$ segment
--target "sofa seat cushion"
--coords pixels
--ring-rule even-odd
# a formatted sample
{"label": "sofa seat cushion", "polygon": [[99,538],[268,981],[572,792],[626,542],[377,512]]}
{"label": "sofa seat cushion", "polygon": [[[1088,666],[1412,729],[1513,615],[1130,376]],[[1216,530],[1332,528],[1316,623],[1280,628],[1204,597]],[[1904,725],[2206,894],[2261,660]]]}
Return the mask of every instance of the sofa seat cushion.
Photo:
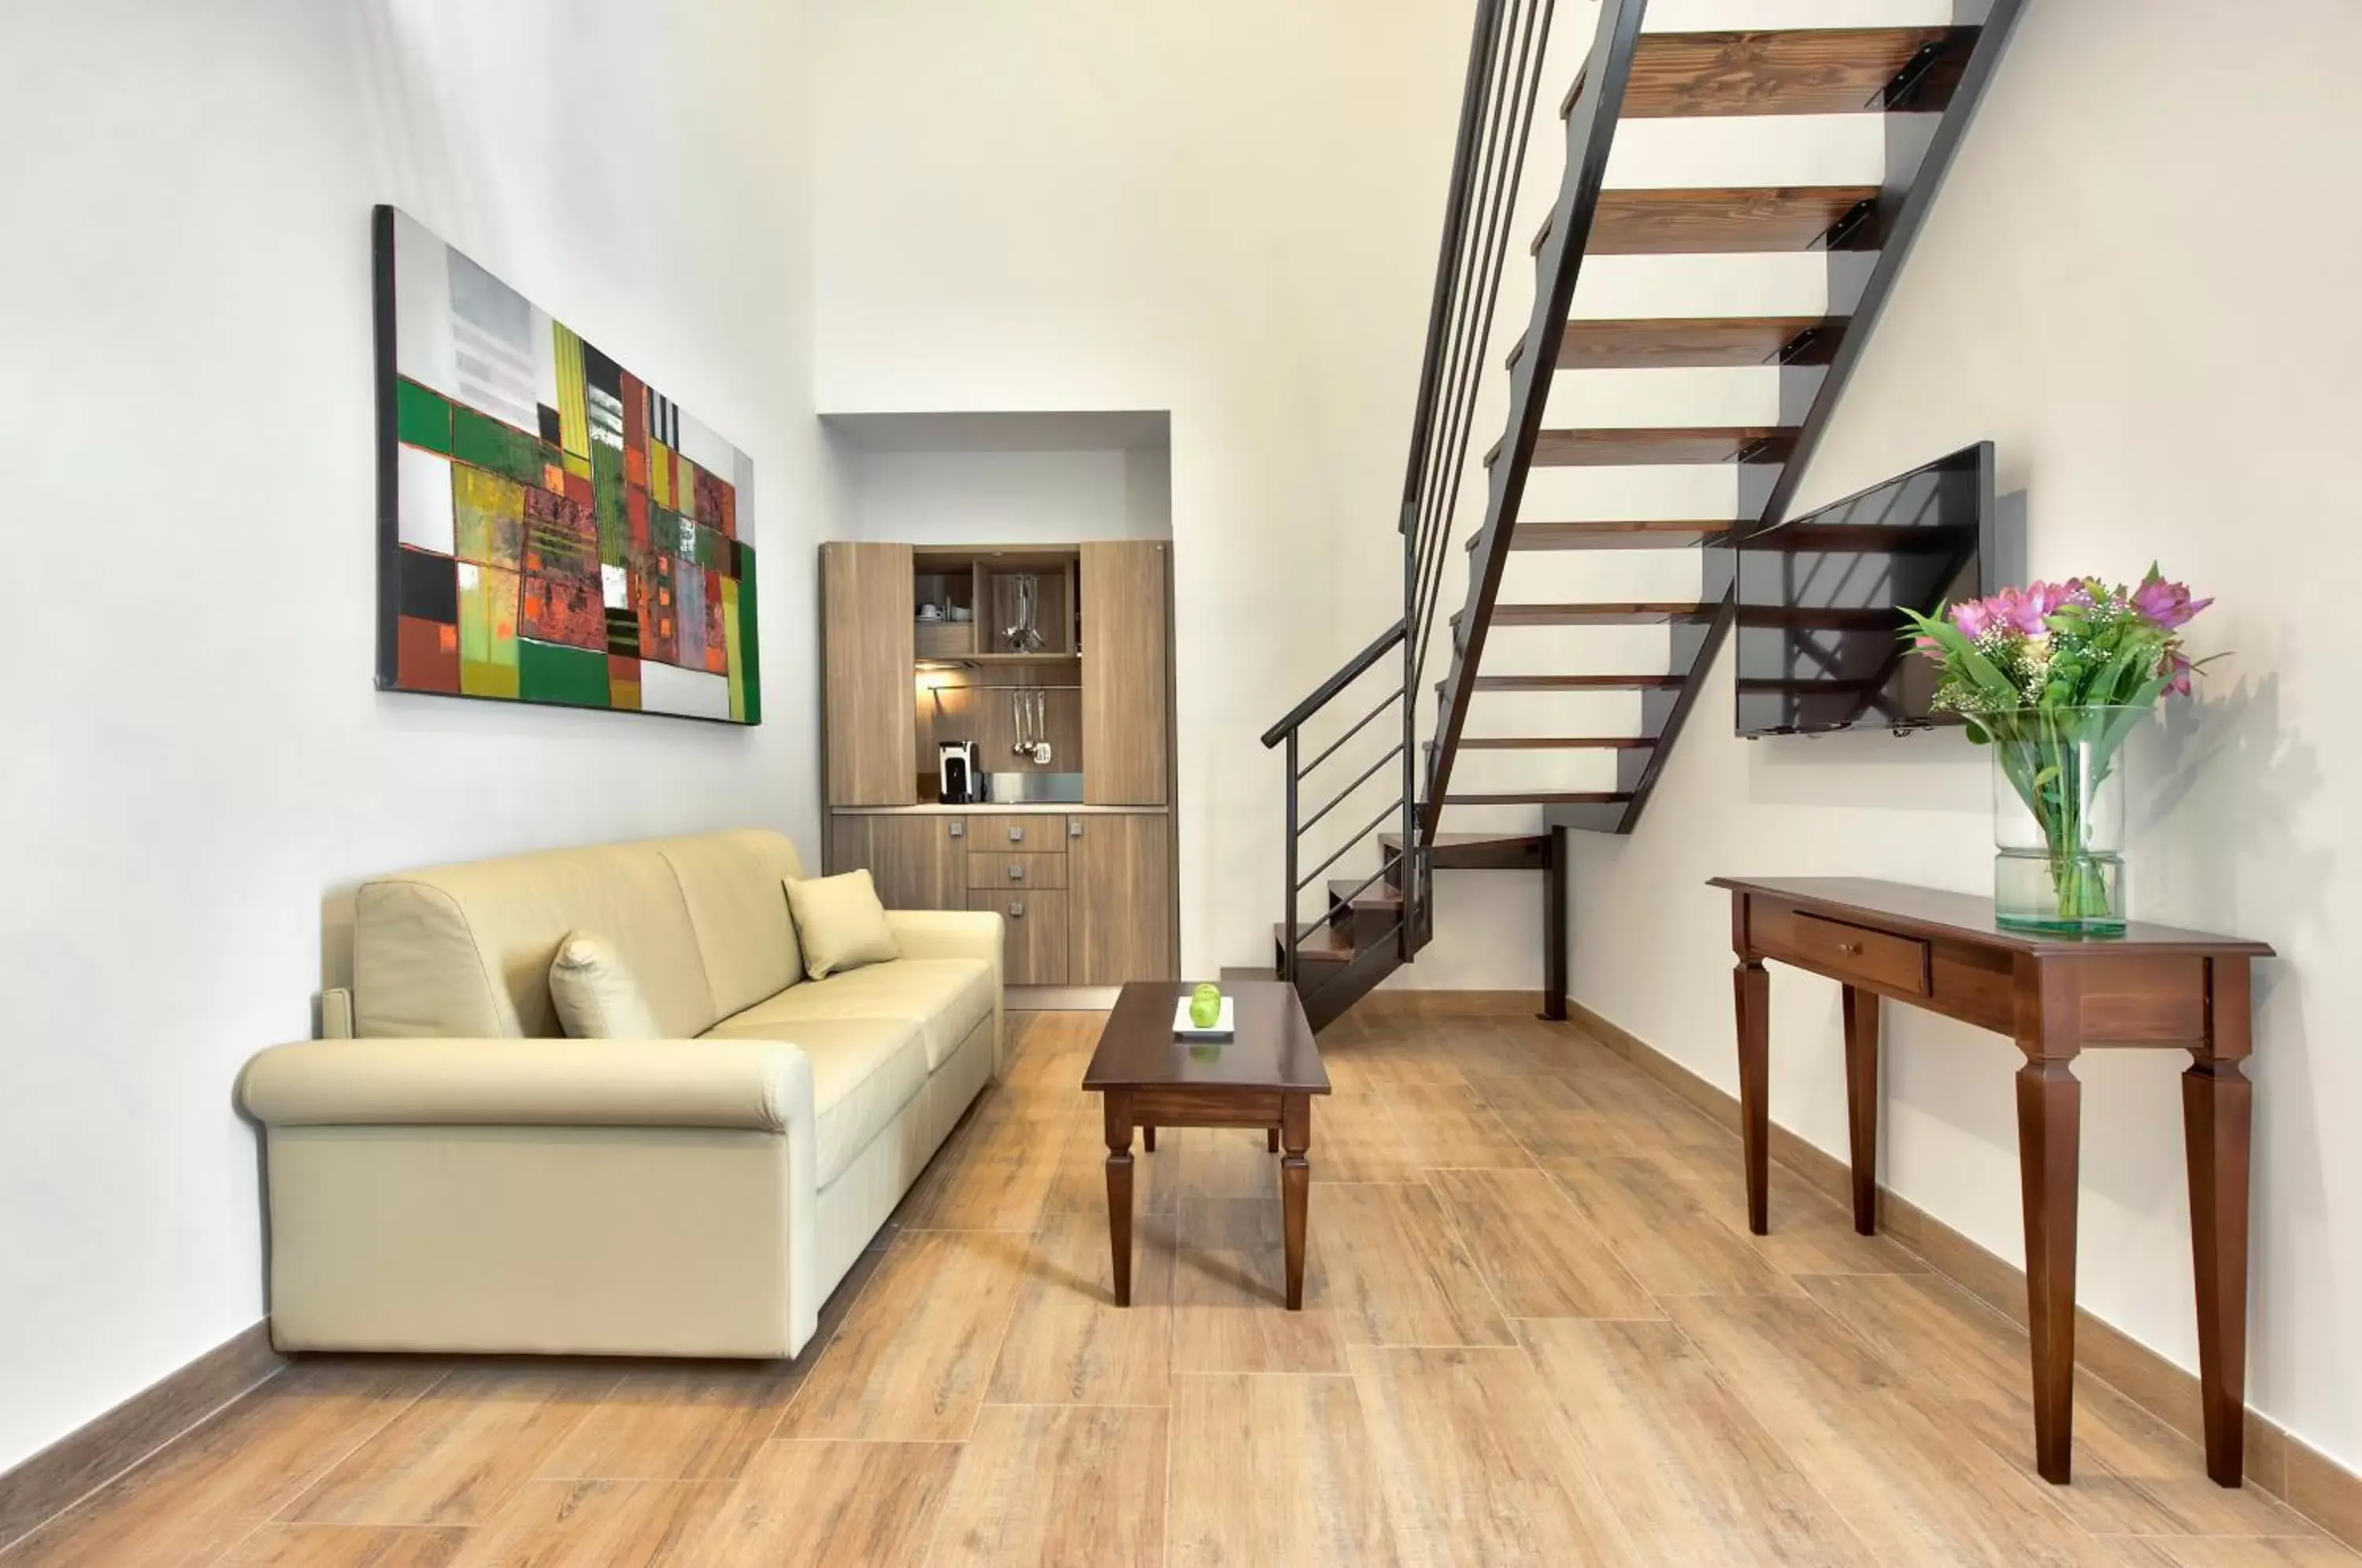
{"label": "sofa seat cushion", "polygon": [[931,1072],[925,1048],[915,1022],[898,1019],[756,1019],[759,1007],[717,1024],[705,1038],[769,1040],[800,1047],[812,1065],[818,1187],[825,1189],[922,1089]]}
{"label": "sofa seat cushion", "polygon": [[[990,1018],[997,1001],[990,966],[976,958],[893,959],[796,986],[740,1013],[715,1031],[759,1019],[764,1027],[789,1029],[800,1021],[825,1020],[897,1020],[917,1025],[923,1037],[927,1068],[931,1072],[942,1066],[981,1021]],[[762,1035],[767,1038],[794,1039],[793,1034]]]}

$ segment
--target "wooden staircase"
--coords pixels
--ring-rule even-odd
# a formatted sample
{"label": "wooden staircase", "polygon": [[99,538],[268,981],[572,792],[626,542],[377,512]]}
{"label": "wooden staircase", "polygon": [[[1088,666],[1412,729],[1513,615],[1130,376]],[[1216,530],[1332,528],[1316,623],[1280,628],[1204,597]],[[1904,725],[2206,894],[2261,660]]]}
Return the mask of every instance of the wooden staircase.
{"label": "wooden staircase", "polygon": [[[1278,972],[1295,980],[1318,1027],[1416,955],[1435,931],[1431,870],[1460,866],[1534,867],[1558,878],[1562,831],[1632,832],[1730,624],[1734,545],[1781,522],[2013,26],[2021,0],[1992,0],[1978,24],[1643,33],[1646,0],[1603,0],[1592,44],[1558,107],[1566,153],[1559,185],[1529,247],[1535,279],[1529,318],[1504,347],[1492,337],[1502,265],[1541,72],[1549,0],[1480,0],[1399,524],[1404,549],[1404,618],[1264,737],[1288,749],[1288,920],[1274,926]],[[1608,188],[1605,171],[1618,126],[1635,121],[1794,116],[1877,116],[1886,170],[1881,181]],[[1820,254],[1828,286],[1818,309],[1724,315],[1575,316],[1573,291],[1587,257],[1760,256]],[[1754,369],[1776,384],[1778,418],[1606,425],[1551,415],[1559,373]],[[1730,509],[1527,506],[1531,477],[1559,469],[1671,470],[1705,466],[1730,472]],[[1563,584],[1588,551],[1683,553],[1694,589],[1658,597],[1571,597]],[[1418,713],[1465,474],[1483,484],[1482,514],[1465,533],[1462,603],[1447,616],[1431,724]],[[1315,768],[1361,761],[1350,742],[1392,703],[1401,738],[1315,813],[1300,812],[1298,792]],[[1399,766],[1395,801],[1340,847],[1304,842],[1352,793]],[[1358,683],[1365,701],[1381,678],[1398,681],[1369,715],[1300,767],[1302,732]],[[1470,470],[1468,453],[1481,377],[1496,364],[1509,376],[1507,427]],[[1596,628],[1663,627],[1664,657],[1652,668],[1584,652]],[[1625,694],[1629,722],[1535,720],[1537,696]],[[1460,783],[1466,758],[1564,757],[1564,777]],[[1504,807],[1531,812],[1526,830],[1443,834],[1447,810]],[[1496,629],[1542,635],[1547,657],[1485,662]],[[1521,723],[1472,727],[1477,698],[1511,698]],[[1365,876],[1330,877],[1375,834],[1379,866]],[[1513,567],[1556,591],[1504,592]],[[1297,877],[1300,851],[1329,850],[1309,878]],[[1326,907],[1308,919],[1301,900],[1316,888]]]}

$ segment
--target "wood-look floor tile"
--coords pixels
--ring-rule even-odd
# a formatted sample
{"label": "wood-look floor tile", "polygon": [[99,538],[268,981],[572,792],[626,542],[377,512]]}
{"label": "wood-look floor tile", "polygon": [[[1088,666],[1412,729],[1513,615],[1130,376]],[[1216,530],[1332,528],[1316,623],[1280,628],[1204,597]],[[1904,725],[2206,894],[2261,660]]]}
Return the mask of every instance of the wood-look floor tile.
{"label": "wood-look floor tile", "polygon": [[2340,1544],[2328,1540],[2155,1537],[2139,1539],[2120,1538],[2111,1542],[2125,1551],[2126,1562],[2137,1568],[2353,1568],[2362,1558]]}
{"label": "wood-look floor tile", "polygon": [[[1132,1145],[1136,1211],[1170,1211],[1182,1195],[1208,1198],[1269,1198],[1279,1194],[1278,1157],[1268,1151],[1263,1132],[1242,1129],[1160,1129],[1158,1152],[1150,1155],[1137,1133]],[[1101,1210],[1104,1214],[1104,1136],[1099,1141]],[[1319,1102],[1315,1101],[1315,1144],[1319,1142]],[[1148,1185],[1146,1198],[1142,1197],[1143,1177]]]}
{"label": "wood-look floor tile", "polygon": [[6,1568],[113,1568],[118,1564],[175,1568],[212,1562],[392,1420],[447,1370],[444,1364],[387,1358],[302,1364],[283,1373],[0,1555]]}
{"label": "wood-look floor tile", "polygon": [[948,1443],[775,1441],[763,1446],[733,1486],[703,1537],[679,1561],[689,1568],[907,1568],[922,1561],[960,1456],[959,1445]]}
{"label": "wood-look floor tile", "polygon": [[1617,1260],[1613,1252],[1550,1176],[1540,1170],[1452,1169],[1430,1171],[1429,1180],[1502,1312],[1512,1318],[1662,1318],[1661,1309]]}
{"label": "wood-look floor tile", "polygon": [[[1341,1373],[1347,1368],[1343,1342],[1335,1310],[1310,1290],[1300,1311],[1285,1310],[1283,1207],[1276,1198],[1205,1198],[1183,1197],[1179,1216],[1181,1245],[1175,1269],[1172,1367],[1177,1372]],[[1316,1211],[1327,1188],[1309,1200]]]}
{"label": "wood-look floor tile", "polygon": [[1336,1094],[1313,1100],[1308,1160],[1311,1183],[1351,1182],[1406,1183],[1419,1180],[1419,1171],[1409,1156],[1401,1132],[1386,1110],[1385,1091],[1368,1094]]}
{"label": "wood-look floor tile", "polygon": [[1930,1270],[1924,1258],[1883,1234],[1865,1237],[1854,1231],[1851,1210],[1782,1164],[1769,1164],[1769,1235],[1755,1237],[1748,1230],[1744,1168],[1740,1144],[1735,1137],[1724,1139],[1720,1147],[1661,1142],[1650,1153],[1663,1166],[1685,1183],[1703,1209],[1755,1249],[1772,1267],[1787,1274],[1925,1274]]}
{"label": "wood-look floor tile", "polygon": [[1643,1562],[1701,1564],[1871,1565],[1876,1562],[1781,1446],[1742,1407],[1684,1334],[1670,1321],[1592,1322],[1561,1320],[1520,1322],[1518,1327],[1591,1474],[1608,1498]]}
{"label": "wood-look floor tile", "polygon": [[1527,1154],[1539,1159],[1563,1154],[1599,1156],[1635,1154],[1639,1147],[1627,1139],[1617,1121],[1583,1097],[1569,1076],[1562,1073],[1511,1075],[1488,1070],[1470,1072],[1469,1082]]}
{"label": "wood-look floor tile", "polygon": [[1437,1086],[1390,1098],[1383,1102],[1387,1118],[1396,1127],[1405,1156],[1417,1167],[1531,1168],[1534,1161],[1476,1091],[1464,1086]]}
{"label": "wood-look floor tile", "polygon": [[1031,1243],[1026,1236],[987,1231],[905,1231],[884,1258],[859,1302],[791,1402],[777,1431],[781,1438],[855,1438],[924,1441],[960,1441],[972,1425],[1015,1300]]}
{"label": "wood-look floor tile", "polygon": [[1502,1345],[1515,1342],[1488,1289],[1432,1190],[1425,1185],[1340,1184],[1313,1189],[1308,1205],[1306,1301],[1332,1309],[1348,1344],[1437,1345]]}
{"label": "wood-look floor tile", "polygon": [[553,1479],[711,1479],[734,1477],[754,1448],[770,1435],[800,1379],[779,1364],[736,1364],[639,1367],[625,1371],[544,1463],[538,1474]]}
{"label": "wood-look floor tile", "polygon": [[[2034,1476],[2033,1431],[2027,1402],[2029,1348],[2025,1331],[1954,1285],[1933,1276],[1844,1275],[1804,1278],[1806,1291],[2003,1459]],[[2202,1449],[2101,1381],[2087,1375],[2076,1379],[2074,1483],[2049,1494],[2057,1504],[2089,1531],[2105,1533],[2315,1537],[2321,1531],[2256,1487],[2221,1488],[2205,1474]]]}
{"label": "wood-look floor tile", "polygon": [[928,1568],[1121,1568],[1161,1563],[1164,1548],[1168,1412],[1162,1408],[1110,1407],[987,1406],[963,1452],[937,1529]]}
{"label": "wood-look floor tile", "polygon": [[1231,1568],[1249,1564],[1286,1564],[1293,1568],[1385,1568],[1399,1562],[1377,1481],[1377,1468],[1352,1380],[1348,1376],[1184,1375],[1175,1379],[1171,1436],[1170,1562],[1172,1568]]}
{"label": "wood-look floor tile", "polygon": [[903,1230],[959,1230],[1030,1231],[1040,1220],[1070,1138],[1067,1110],[1037,1113],[1023,1106],[996,1105],[983,1110],[934,1157],[901,1221]]}
{"label": "wood-look floor tile", "polygon": [[268,1525],[258,1529],[219,1562],[221,1568],[454,1568],[471,1531],[458,1528],[403,1526]]}
{"label": "wood-look floor tile", "polygon": [[1416,1088],[1459,1085],[1463,1081],[1460,1068],[1447,1055],[1426,1049],[1407,1049],[1392,1042],[1346,1041],[1332,1048],[1329,1038],[1335,1026],[1321,1035],[1322,1062],[1337,1094],[1391,1093]]}
{"label": "wood-look floor tile", "polygon": [[1429,1021],[1420,1049],[1444,1052],[1466,1072],[1517,1076],[1566,1072],[1597,1053],[1597,1046],[1567,1027],[1523,1016]]}
{"label": "wood-look floor tile", "polygon": [[701,1539],[734,1487],[729,1481],[601,1480],[535,1480],[518,1490],[487,1523],[472,1529],[451,1568],[654,1568],[679,1561],[679,1555]]}
{"label": "wood-look floor tile", "polygon": [[1809,1297],[1689,1296],[1668,1299],[1667,1309],[1737,1397],[1815,1484],[1878,1562],[2087,1565],[2122,1561],[2120,1554],[2069,1520],[2043,1485],[2014,1469],[1915,1393],[1904,1375]]}
{"label": "wood-look floor tile", "polygon": [[1647,1141],[1651,1146],[1666,1141],[1717,1153],[1737,1147],[1735,1134],[1624,1060],[1604,1054],[1587,1055],[1565,1074],[1580,1094],[1610,1119],[1629,1141]]}
{"label": "wood-look floor tile", "polygon": [[1105,1217],[1069,1213],[1050,1215],[1033,1237],[1018,1299],[1004,1336],[985,1398],[994,1404],[1164,1404],[1168,1399],[1175,1271],[1174,1216],[1135,1216],[1131,1306],[1114,1304],[1108,1226]]}
{"label": "wood-look floor tile", "polygon": [[1796,1294],[1800,1287],[1704,1209],[1675,1171],[1660,1160],[1647,1156],[1592,1158],[1559,1155],[1542,1164],[1635,1279],[1654,1296],[1708,1293]]}
{"label": "wood-look floor tile", "polygon": [[319,1481],[281,1517],[292,1523],[471,1525],[484,1521],[541,1467],[617,1379],[615,1371],[582,1364],[524,1364],[502,1362],[466,1364],[441,1380]]}
{"label": "wood-look floor tile", "polygon": [[1356,1387],[1379,1464],[1386,1504],[1402,1560],[1408,1565],[1479,1564],[1562,1568],[1568,1564],[1645,1562],[1625,1541],[1609,1502],[1591,1479],[1523,1351],[1513,1349],[1356,1348],[1352,1353]]}

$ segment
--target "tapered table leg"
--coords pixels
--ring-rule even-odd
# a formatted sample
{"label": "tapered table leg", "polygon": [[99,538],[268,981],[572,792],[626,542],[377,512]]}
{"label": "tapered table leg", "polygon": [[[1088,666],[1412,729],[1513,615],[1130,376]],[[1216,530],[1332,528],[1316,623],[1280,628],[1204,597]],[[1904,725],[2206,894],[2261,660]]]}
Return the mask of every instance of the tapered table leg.
{"label": "tapered table leg", "polygon": [[1768,1234],[1768,977],[1760,961],[1741,958],[1733,974],[1736,1010],[1743,1147],[1749,1223],[1752,1234]]}
{"label": "tapered table leg", "polygon": [[1879,1099],[1880,999],[1876,994],[1848,985],[1842,990],[1849,1131],[1849,1154],[1855,1230],[1863,1236],[1876,1234],[1876,1158]]}
{"label": "tapered table leg", "polygon": [[1152,1154],[1156,1152],[1156,1128],[1152,1124],[1143,1124],[1140,1130],[1144,1152]]}
{"label": "tapered table leg", "polygon": [[1305,1265],[1308,1187],[1309,1097],[1292,1093],[1283,1098],[1280,1140],[1285,1152],[1281,1161],[1285,1256],[1286,1304],[1287,1310],[1301,1310]]}
{"label": "tapered table leg", "polygon": [[2071,1475],[2075,1315],[2075,1287],[2081,1088],[2067,1056],[2030,1058],[2016,1076],[2025,1239],[2037,1472],[2047,1481],[2065,1485]]}
{"label": "tapered table leg", "polygon": [[2208,1474],[2221,1486],[2240,1486],[2244,1464],[2244,1390],[2249,1213],[2252,1088],[2239,1064],[2248,1053],[2250,1022],[2247,961],[2224,958],[2213,962],[2209,1042],[2181,1077],[2198,1320],[2203,1431]]}
{"label": "tapered table leg", "polygon": [[1132,1176],[1131,1095],[1111,1089],[1103,1094],[1105,1138],[1109,1153],[1106,1167],[1114,1301],[1120,1307],[1129,1307],[1131,1292],[1132,1200]]}

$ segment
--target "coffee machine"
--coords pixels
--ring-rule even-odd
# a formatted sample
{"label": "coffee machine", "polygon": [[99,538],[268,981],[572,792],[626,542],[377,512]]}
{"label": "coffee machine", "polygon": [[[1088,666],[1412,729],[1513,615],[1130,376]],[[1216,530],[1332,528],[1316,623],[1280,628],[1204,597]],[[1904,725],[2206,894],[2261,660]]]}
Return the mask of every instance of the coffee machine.
{"label": "coffee machine", "polygon": [[939,800],[944,804],[966,804],[981,802],[984,799],[983,777],[978,767],[977,744],[973,741],[946,741],[938,743]]}

